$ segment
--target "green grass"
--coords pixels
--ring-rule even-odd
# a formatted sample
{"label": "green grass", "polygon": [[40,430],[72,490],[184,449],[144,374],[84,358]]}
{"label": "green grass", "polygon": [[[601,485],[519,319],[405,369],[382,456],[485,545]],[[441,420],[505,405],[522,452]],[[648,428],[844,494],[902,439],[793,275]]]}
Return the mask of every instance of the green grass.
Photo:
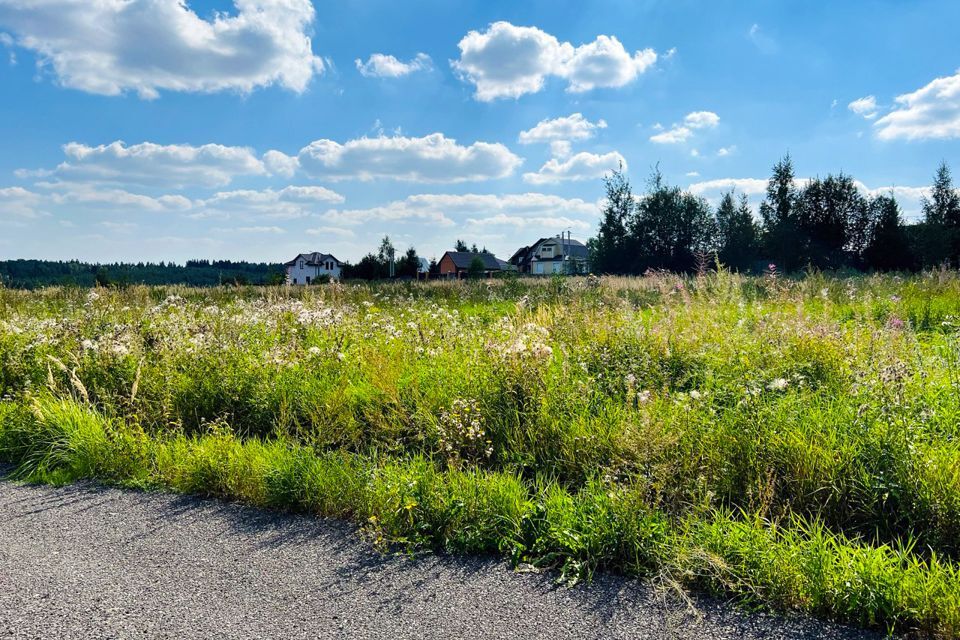
{"label": "green grass", "polygon": [[353,286],[330,285],[298,290],[147,288],[0,292],[0,459],[14,464],[19,479],[58,484],[89,478],[124,486],[198,493],[274,508],[352,519],[376,545],[496,554],[555,570],[563,580],[579,580],[598,570],[657,576],[687,587],[735,596],[754,606],[801,611],[858,625],[946,638],[960,636],[960,278],[948,271],[905,277],[744,278],[724,273],[693,278],[655,277]]}

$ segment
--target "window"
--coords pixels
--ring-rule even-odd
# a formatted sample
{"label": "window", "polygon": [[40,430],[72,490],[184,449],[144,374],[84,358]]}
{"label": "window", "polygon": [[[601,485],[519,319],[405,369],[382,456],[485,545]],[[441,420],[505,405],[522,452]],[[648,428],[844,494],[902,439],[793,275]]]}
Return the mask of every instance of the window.
{"label": "window", "polygon": [[298,281],[296,277],[294,277],[293,280],[293,284],[298,284]]}
{"label": "window", "polygon": [[301,260],[299,262],[299,267],[301,270],[304,269],[304,262],[305,261]]}
{"label": "window", "polygon": [[305,282],[309,285],[311,281],[311,280],[310,276],[306,276]]}

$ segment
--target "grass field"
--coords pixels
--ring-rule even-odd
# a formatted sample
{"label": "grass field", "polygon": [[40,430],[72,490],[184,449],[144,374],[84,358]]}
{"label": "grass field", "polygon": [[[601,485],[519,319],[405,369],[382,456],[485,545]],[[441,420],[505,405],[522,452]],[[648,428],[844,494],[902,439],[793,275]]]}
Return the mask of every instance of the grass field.
{"label": "grass field", "polygon": [[202,493],[259,505],[353,519],[374,544],[500,555],[555,570],[563,581],[582,579],[598,569],[657,577],[666,584],[735,596],[745,602],[879,628],[953,639],[960,632],[960,276],[951,271],[907,277],[742,277],[725,273],[694,277],[596,278],[360,286],[328,285],[299,289],[171,288],[0,290],[0,459],[13,463],[24,480],[61,483],[86,478],[129,486]]}

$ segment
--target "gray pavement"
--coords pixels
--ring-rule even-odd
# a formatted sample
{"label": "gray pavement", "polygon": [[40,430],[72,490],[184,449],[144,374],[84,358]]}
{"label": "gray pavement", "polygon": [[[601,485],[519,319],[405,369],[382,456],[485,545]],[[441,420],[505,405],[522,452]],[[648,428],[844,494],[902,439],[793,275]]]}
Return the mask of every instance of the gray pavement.
{"label": "gray pavement", "polygon": [[175,495],[141,493],[85,485],[60,488],[28,486],[0,480],[0,638],[389,638],[550,638],[829,639],[878,638],[870,634],[806,619],[747,613],[725,603],[697,597],[695,613],[678,597],[639,581],[603,574],[587,585],[570,588],[554,586],[552,575],[516,572],[498,559],[427,555],[418,557],[380,556],[361,540],[353,527],[342,522],[266,512],[233,504]]}

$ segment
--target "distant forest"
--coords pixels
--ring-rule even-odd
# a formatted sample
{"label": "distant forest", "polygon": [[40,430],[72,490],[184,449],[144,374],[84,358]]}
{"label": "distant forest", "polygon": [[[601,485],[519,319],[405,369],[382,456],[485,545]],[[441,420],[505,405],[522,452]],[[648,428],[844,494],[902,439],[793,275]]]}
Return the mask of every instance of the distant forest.
{"label": "distant forest", "polygon": [[135,263],[92,264],[76,261],[21,260],[0,261],[0,281],[4,286],[29,289],[47,286],[121,286],[133,284],[165,285],[172,284],[183,284],[195,286],[214,286],[224,284],[281,284],[284,280],[284,267],[278,264],[240,262],[225,260],[189,260],[183,265],[172,263]]}

